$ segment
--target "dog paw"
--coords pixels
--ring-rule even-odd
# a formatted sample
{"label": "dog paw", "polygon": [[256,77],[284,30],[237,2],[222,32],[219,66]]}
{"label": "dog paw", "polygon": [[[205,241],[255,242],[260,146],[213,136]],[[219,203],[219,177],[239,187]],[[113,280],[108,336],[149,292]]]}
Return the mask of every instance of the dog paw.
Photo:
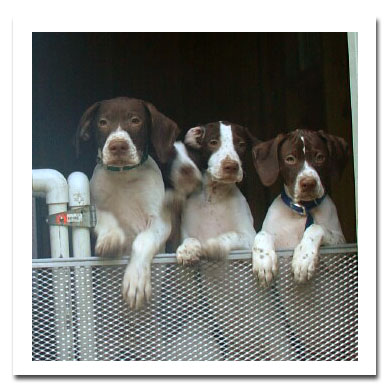
{"label": "dog paw", "polygon": [[201,175],[199,171],[196,166],[191,165],[187,164],[189,165],[184,165],[179,169],[175,179],[174,185],[176,189],[180,189],[184,194],[189,194],[193,192],[198,188],[201,183]]}
{"label": "dog paw", "polygon": [[122,295],[124,300],[125,300],[132,310],[137,310],[141,308],[145,303],[150,301],[151,297],[151,279],[150,266],[146,265],[139,265],[130,262],[125,271],[122,284]]}
{"label": "dog paw", "polygon": [[224,260],[228,257],[230,250],[228,246],[227,246],[221,241],[216,238],[212,238],[207,240],[203,248],[204,253],[206,258],[209,260],[220,261]]}
{"label": "dog paw", "polygon": [[202,181],[202,175],[200,171],[194,162],[189,156],[187,150],[185,146],[182,142],[178,141],[174,143],[174,147],[176,151],[176,156],[172,164],[170,178],[174,188],[176,192],[178,192],[184,195],[188,195],[197,189],[200,185]]}
{"label": "dog paw", "polygon": [[299,283],[304,283],[311,279],[314,275],[319,258],[318,251],[315,249],[305,245],[304,243],[301,243],[295,248],[292,261],[292,271],[295,281]]}
{"label": "dog paw", "polygon": [[200,242],[196,239],[192,238],[188,238],[177,248],[176,255],[178,263],[184,265],[190,265],[196,263],[200,260],[202,251]]}
{"label": "dog paw", "polygon": [[252,253],[252,268],[253,272],[263,287],[268,287],[276,277],[278,273],[278,261],[277,256],[275,251],[271,249],[267,250],[254,246]]}
{"label": "dog paw", "polygon": [[103,257],[111,257],[120,256],[123,252],[124,247],[125,243],[125,236],[124,232],[120,229],[112,229],[105,234],[101,234],[98,236],[95,248],[95,255]]}

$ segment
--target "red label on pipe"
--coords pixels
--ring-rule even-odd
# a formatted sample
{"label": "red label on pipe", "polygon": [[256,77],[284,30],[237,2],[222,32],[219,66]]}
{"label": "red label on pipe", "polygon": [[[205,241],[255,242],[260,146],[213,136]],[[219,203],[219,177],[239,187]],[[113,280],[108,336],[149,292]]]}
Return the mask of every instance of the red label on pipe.
{"label": "red label on pipe", "polygon": [[66,224],[67,222],[67,213],[63,213],[56,216],[56,223],[59,224]]}

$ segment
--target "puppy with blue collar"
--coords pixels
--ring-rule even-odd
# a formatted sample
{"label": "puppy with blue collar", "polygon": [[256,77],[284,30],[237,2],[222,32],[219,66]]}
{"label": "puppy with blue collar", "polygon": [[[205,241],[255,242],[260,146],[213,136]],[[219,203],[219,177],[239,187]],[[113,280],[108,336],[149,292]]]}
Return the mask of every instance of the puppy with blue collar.
{"label": "puppy with blue collar", "polygon": [[292,263],[292,271],[295,280],[300,283],[310,280],[314,275],[318,262],[320,245],[337,245],[346,242],[338,218],[336,207],[326,191],[329,187],[331,178],[340,176],[347,162],[349,154],[348,145],[344,139],[328,134],[321,130],[317,131],[299,129],[289,133],[280,134],[274,139],[256,144],[253,149],[253,158],[256,169],[262,183],[266,186],[271,186],[280,175],[283,181],[283,189],[281,193],[273,202],[268,210],[260,232],[256,235],[252,250],[253,260],[253,271],[263,286],[269,286],[278,273],[278,262],[275,250],[290,248],[294,248]]}

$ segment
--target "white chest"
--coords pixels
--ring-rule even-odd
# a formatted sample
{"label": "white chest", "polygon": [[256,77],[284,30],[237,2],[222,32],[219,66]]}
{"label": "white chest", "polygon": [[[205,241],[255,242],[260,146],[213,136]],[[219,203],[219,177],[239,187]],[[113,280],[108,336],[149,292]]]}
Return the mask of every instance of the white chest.
{"label": "white chest", "polygon": [[164,195],[164,187],[161,174],[151,162],[149,167],[146,163],[140,170],[126,173],[112,173],[102,169],[96,168],[91,181],[91,192],[93,201],[98,209],[110,212],[117,220],[120,226],[128,235],[132,236],[146,229],[152,217],[160,213]]}
{"label": "white chest", "polygon": [[245,199],[237,189],[227,196],[214,200],[209,200],[204,192],[200,192],[193,195],[187,201],[183,212],[182,221],[182,231],[184,237],[193,237],[203,242],[212,237],[231,231],[237,231],[241,225],[250,226],[252,225],[251,217],[248,213]]}

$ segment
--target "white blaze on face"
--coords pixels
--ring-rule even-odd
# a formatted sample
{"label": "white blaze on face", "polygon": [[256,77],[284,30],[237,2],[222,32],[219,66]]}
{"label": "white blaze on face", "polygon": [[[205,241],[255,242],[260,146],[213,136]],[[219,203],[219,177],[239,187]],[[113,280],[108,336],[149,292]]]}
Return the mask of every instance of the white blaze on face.
{"label": "white blaze on face", "polygon": [[137,149],[128,133],[119,127],[115,131],[110,134],[105,143],[102,152],[102,158],[103,164],[111,164],[115,165],[115,163],[119,158],[110,152],[109,147],[111,141],[123,141],[127,143],[128,147],[128,151],[125,155],[121,155],[120,159],[124,164],[134,165],[139,163],[141,159],[137,150]]}
{"label": "white blaze on face", "polygon": [[302,136],[300,137],[303,145],[303,153],[305,157],[305,146],[304,137]]}
{"label": "white blaze on face", "polygon": [[305,199],[301,199],[302,191],[300,187],[300,181],[304,178],[311,178],[315,180],[316,186],[313,192],[311,199],[319,198],[324,195],[324,189],[319,176],[317,172],[307,161],[305,155],[306,150],[305,149],[305,141],[303,135],[299,138],[301,138],[303,145],[303,153],[305,158],[303,167],[299,172],[295,181],[294,188],[294,194],[293,198],[298,201],[299,199],[309,201]]}
{"label": "white blaze on face", "polygon": [[243,174],[241,161],[234,147],[232,130],[230,125],[226,125],[220,122],[220,145],[218,149],[210,157],[208,163],[208,171],[214,179],[223,179],[224,173],[223,174],[222,164],[224,160],[230,160],[235,161],[239,164],[239,169],[237,175],[237,182],[241,181]]}

